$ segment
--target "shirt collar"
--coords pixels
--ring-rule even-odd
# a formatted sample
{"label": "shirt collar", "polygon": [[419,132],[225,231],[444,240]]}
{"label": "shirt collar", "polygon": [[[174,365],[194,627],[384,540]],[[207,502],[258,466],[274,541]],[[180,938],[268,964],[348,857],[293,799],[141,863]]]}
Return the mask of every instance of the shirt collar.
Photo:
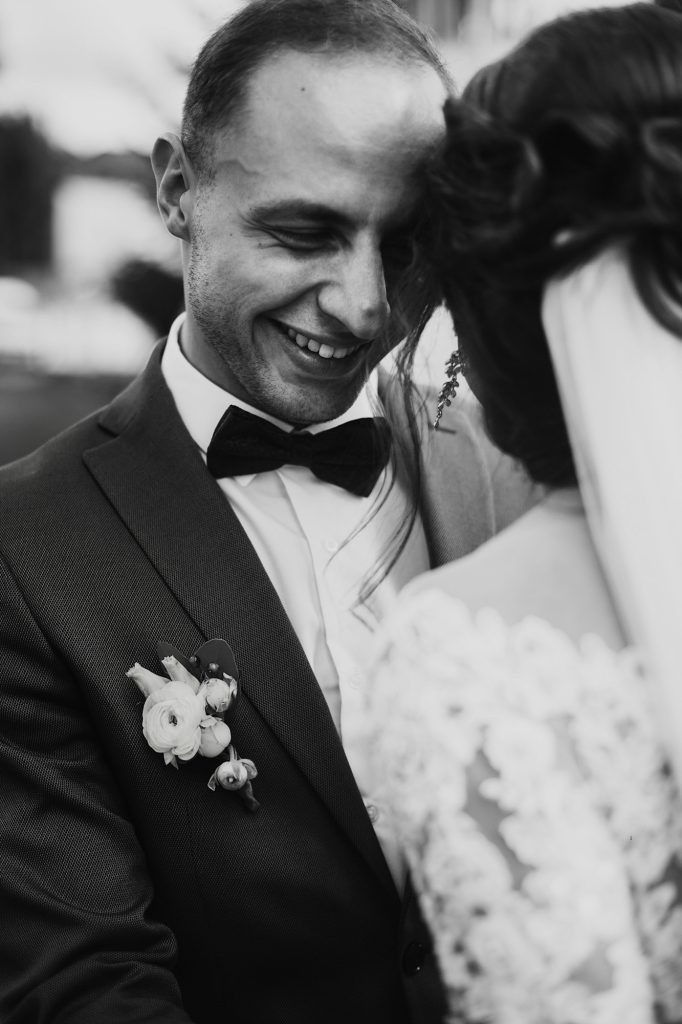
{"label": "shirt collar", "polygon": [[[204,456],[218,423],[228,408],[233,405],[269,421],[288,432],[296,428],[256,408],[236,397],[210,380],[191,364],[182,351],[180,341],[185,312],[176,318],[170,329],[162,358],[161,369],[182,420],[191,437]],[[365,386],[351,407],[340,416],[330,421],[311,425],[308,429],[313,434],[355,419],[373,416],[379,406],[377,386],[378,372],[374,370]],[[236,478],[245,484],[254,479],[252,474]]]}

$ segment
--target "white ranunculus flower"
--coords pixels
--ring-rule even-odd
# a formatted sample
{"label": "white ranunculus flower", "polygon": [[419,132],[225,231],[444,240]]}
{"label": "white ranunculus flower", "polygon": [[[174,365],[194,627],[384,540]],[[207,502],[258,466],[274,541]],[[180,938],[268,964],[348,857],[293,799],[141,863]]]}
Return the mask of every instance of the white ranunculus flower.
{"label": "white ranunculus flower", "polygon": [[201,737],[199,749],[199,755],[206,757],[215,757],[222,753],[230,743],[231,739],[231,733],[229,728],[222,720],[215,718],[209,718],[207,724],[202,724],[201,729]]}
{"label": "white ranunculus flower", "polygon": [[192,688],[184,682],[171,680],[165,683],[164,687],[155,690],[147,696],[143,710],[143,734],[153,750],[163,754],[167,763],[173,761],[176,756],[181,760],[189,760],[196,754],[201,742],[201,731],[200,724],[204,716],[204,705]]}

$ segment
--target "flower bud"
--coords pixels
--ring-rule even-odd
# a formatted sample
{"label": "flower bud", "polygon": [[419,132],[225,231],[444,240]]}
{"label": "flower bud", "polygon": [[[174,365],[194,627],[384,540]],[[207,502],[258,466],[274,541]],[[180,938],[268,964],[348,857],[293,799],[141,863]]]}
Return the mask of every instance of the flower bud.
{"label": "flower bud", "polygon": [[221,714],[225,713],[229,708],[237,693],[237,683],[231,676],[225,679],[213,678],[208,679],[201,687],[201,692],[207,705],[211,708],[212,713]]}
{"label": "flower bud", "polygon": [[228,790],[239,790],[249,781],[257,775],[254,762],[248,759],[240,759],[231,755],[230,759],[219,764],[209,781],[210,788],[215,789],[216,783]]}
{"label": "flower bud", "polygon": [[162,659],[162,663],[171,680],[183,683],[191,688],[195,694],[198,692],[200,684],[198,679],[190,672],[173,656],[168,656]]}
{"label": "flower bud", "polygon": [[126,672],[126,676],[134,681],[145,697],[166,685],[168,681],[165,677],[159,675],[143,667],[139,663],[135,663],[135,665]]}
{"label": "flower bud", "polygon": [[222,720],[215,718],[210,718],[207,725],[202,724],[201,729],[201,739],[199,749],[199,755],[206,757],[215,757],[222,753],[230,743],[231,739],[231,733],[229,728]]}

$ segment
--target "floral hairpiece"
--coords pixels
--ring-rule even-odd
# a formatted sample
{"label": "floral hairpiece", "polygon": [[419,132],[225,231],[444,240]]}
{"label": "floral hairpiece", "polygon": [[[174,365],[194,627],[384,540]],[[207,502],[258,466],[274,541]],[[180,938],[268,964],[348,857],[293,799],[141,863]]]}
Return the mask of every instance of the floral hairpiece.
{"label": "floral hairpiece", "polygon": [[204,757],[218,757],[227,750],[228,757],[217,766],[207,783],[211,791],[218,787],[238,792],[249,810],[256,811],[259,805],[254,796],[251,781],[258,774],[253,761],[239,757],[232,743],[232,733],[224,717],[239,696],[238,671],[232,650],[224,640],[215,639],[203,644],[189,659],[165,642],[158,643],[157,651],[168,678],[157,674],[136,663],[127,673],[146,697],[142,713],[143,734],[152,750],[163,754],[165,763],[178,769],[178,761],[188,761],[198,754]]}
{"label": "floral hairpiece", "polygon": [[446,406],[449,407],[457,392],[459,385],[459,375],[462,370],[463,365],[459,350],[455,350],[450,356],[445,367],[446,375],[446,379],[438,395],[436,415],[433,425],[433,429],[437,429]]}

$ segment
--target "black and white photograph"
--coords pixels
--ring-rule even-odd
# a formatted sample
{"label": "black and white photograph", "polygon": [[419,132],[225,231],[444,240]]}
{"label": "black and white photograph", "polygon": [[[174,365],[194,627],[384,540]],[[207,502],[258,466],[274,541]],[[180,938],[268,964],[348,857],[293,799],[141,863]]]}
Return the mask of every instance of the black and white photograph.
{"label": "black and white photograph", "polygon": [[682,471],[676,445],[682,437],[682,0],[116,0],[0,0],[0,1024],[682,1024]]}

